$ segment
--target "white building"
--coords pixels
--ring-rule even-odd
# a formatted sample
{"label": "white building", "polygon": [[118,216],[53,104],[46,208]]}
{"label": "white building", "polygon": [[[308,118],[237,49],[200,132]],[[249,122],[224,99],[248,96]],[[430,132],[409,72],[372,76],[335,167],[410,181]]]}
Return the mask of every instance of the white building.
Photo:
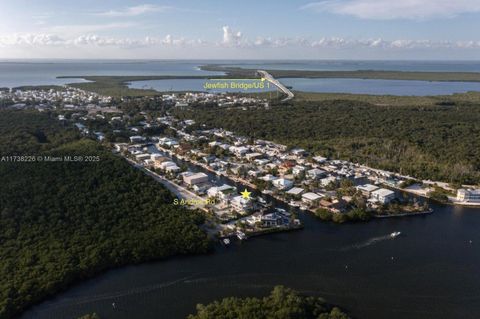
{"label": "white building", "polygon": [[242,198],[244,197],[240,195],[233,197],[230,203],[230,204],[232,208],[233,209],[239,213],[245,213],[249,211],[249,210],[253,208],[252,201],[249,199]]}
{"label": "white building", "polygon": [[395,198],[395,193],[392,191],[388,189],[381,188],[372,192],[371,191],[371,196],[370,200],[374,202],[377,202],[382,204],[386,204],[388,203]]}
{"label": "white building", "polygon": [[277,226],[288,225],[290,221],[290,219],[276,212],[271,212],[273,213],[264,214],[261,218],[261,222],[263,227],[273,227]]}
{"label": "white building", "polygon": [[130,136],[130,138],[129,138],[131,143],[140,143],[146,140],[145,139],[145,138],[141,136]]}
{"label": "white building", "polygon": [[207,190],[207,193],[208,197],[218,198],[219,199],[223,201],[225,201],[229,199],[229,197],[237,191],[236,187],[229,185],[225,184],[221,186],[214,186]]}
{"label": "white building", "polygon": [[313,157],[313,160],[318,163],[323,163],[327,161],[327,158],[320,156],[317,156]]}
{"label": "white building", "polygon": [[229,149],[229,151],[233,153],[237,156],[239,157],[245,155],[249,150],[249,148],[242,146],[231,146]]}
{"label": "white building", "polygon": [[311,192],[309,192],[302,195],[302,201],[308,204],[314,204],[318,202],[322,197],[321,195]]}
{"label": "white building", "polygon": [[192,185],[206,183],[208,182],[208,175],[205,174],[205,173],[199,172],[201,173],[196,173],[184,174],[183,176],[183,180],[187,185],[194,186]]}
{"label": "white building", "polygon": [[371,184],[366,184],[362,185],[356,186],[356,188],[359,192],[360,190],[362,194],[366,196],[370,196],[372,192],[379,189],[380,188],[376,186]]}
{"label": "white building", "polygon": [[308,170],[306,176],[312,179],[318,179],[325,175],[326,173],[325,171],[315,168],[314,169]]}
{"label": "white building", "polygon": [[292,168],[292,173],[296,176],[300,175],[301,174],[307,169],[305,167],[300,165],[297,165]]}
{"label": "white building", "polygon": [[293,181],[287,179],[281,178],[280,178],[272,181],[273,186],[281,190],[285,190],[290,189],[293,185]]}
{"label": "white building", "polygon": [[330,176],[320,179],[320,184],[325,187],[326,185],[327,187],[330,183],[335,182],[336,182],[337,178],[332,176]]}
{"label": "white building", "polygon": [[177,166],[175,162],[171,161],[164,161],[158,165],[161,169],[166,171],[169,172],[176,172],[180,171],[180,168]]}
{"label": "white building", "polygon": [[292,188],[286,192],[286,194],[293,195],[293,196],[297,196],[301,195],[304,191],[304,189],[298,187],[294,187]]}
{"label": "white building", "polygon": [[457,200],[462,202],[479,203],[480,203],[480,189],[458,189],[457,192]]}

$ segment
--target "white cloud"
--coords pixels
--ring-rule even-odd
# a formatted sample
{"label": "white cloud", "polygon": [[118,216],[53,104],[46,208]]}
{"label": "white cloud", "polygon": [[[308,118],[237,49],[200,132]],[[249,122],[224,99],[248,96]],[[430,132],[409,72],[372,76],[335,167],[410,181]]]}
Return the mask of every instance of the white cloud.
{"label": "white cloud", "polygon": [[239,48],[259,49],[266,48],[294,48],[316,50],[320,51],[324,49],[372,49],[392,52],[396,51],[400,52],[415,49],[431,50],[440,49],[461,49],[465,50],[480,49],[480,41],[476,40],[454,41],[440,41],[401,39],[387,40],[379,38],[369,39],[354,39],[338,37],[323,37],[312,40],[300,37],[285,38],[260,37],[250,40],[243,36],[241,32],[232,30],[226,25],[223,29],[223,36],[220,41],[214,42],[197,39],[176,38],[169,34],[162,38],[151,36],[147,36],[143,38],[114,37],[102,36],[92,33],[88,33],[67,37],[52,33],[19,33],[0,36],[0,47],[14,48],[59,47],[69,48],[76,47],[89,47],[93,46],[100,47],[127,48],[132,49],[146,47],[158,48],[165,47],[188,47],[192,48],[207,47],[213,48],[223,47],[232,49]]}
{"label": "white cloud", "polygon": [[412,19],[417,20],[439,18],[451,18],[464,13],[480,12],[480,0],[326,0],[317,2],[310,3],[301,7],[301,9],[317,11],[318,12],[327,12],[344,15],[348,15],[363,19],[387,20],[394,19]]}
{"label": "white cloud", "polygon": [[239,31],[234,31],[228,26],[223,26],[223,38],[222,42],[224,45],[231,46],[235,46],[241,44],[242,38],[242,33]]}
{"label": "white cloud", "polygon": [[110,10],[105,12],[97,13],[96,15],[108,17],[129,17],[142,15],[150,13],[160,12],[164,12],[172,8],[168,6],[161,6],[149,4],[140,5],[129,7],[119,10]]}
{"label": "white cloud", "polygon": [[0,47],[30,46],[57,46],[65,44],[65,40],[58,36],[53,34],[33,33],[25,33],[21,34],[15,34],[4,36],[0,36]]}

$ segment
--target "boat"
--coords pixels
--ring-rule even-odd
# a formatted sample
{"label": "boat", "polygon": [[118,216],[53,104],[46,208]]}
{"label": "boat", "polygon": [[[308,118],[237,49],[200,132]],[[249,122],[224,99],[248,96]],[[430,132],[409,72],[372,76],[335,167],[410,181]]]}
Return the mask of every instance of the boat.
{"label": "boat", "polygon": [[303,205],[301,205],[300,208],[303,212],[304,211],[308,210],[308,207]]}
{"label": "boat", "polygon": [[392,232],[390,235],[390,237],[394,238],[400,235],[402,233],[398,231],[399,232]]}
{"label": "boat", "polygon": [[222,241],[225,245],[229,245],[230,243],[230,239],[226,238],[225,237]]}
{"label": "boat", "polygon": [[292,201],[289,202],[289,205],[293,207],[299,207],[300,205],[296,202],[292,200]]}
{"label": "boat", "polygon": [[247,237],[245,233],[241,231],[237,231],[236,235],[239,240],[243,240],[247,239]]}

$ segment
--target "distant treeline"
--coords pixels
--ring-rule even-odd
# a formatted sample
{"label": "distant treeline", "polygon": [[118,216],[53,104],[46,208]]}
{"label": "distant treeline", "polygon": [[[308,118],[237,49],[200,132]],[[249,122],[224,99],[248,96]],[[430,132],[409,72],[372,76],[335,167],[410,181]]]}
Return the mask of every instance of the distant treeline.
{"label": "distant treeline", "polygon": [[480,105],[472,103],[460,103],[452,105],[415,106],[411,105],[380,106],[364,102],[348,100],[295,101],[291,105],[271,107],[268,111],[262,108],[245,110],[238,108],[198,108],[186,110],[175,110],[178,117],[195,119],[198,124],[190,129],[198,128],[204,123],[211,127],[219,127],[232,130],[248,137],[272,140],[292,146],[302,147],[313,153],[335,158],[348,160],[421,178],[459,183],[480,183]]}
{"label": "distant treeline", "polygon": [[63,128],[59,122],[45,114],[21,111],[0,111],[0,156],[20,155],[83,156],[99,156],[99,162],[0,162],[0,280],[0,319],[13,318],[29,306],[66,288],[75,281],[87,278],[112,267],[167,257],[173,255],[206,252],[209,246],[205,233],[198,226],[204,222],[201,214],[172,205],[173,197],[166,189],[94,141],[81,139],[75,130]]}

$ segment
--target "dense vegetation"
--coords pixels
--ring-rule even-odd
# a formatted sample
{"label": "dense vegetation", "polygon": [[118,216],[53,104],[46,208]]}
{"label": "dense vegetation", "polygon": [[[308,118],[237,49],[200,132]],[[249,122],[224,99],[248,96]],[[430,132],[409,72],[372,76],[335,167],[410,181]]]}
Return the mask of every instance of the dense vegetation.
{"label": "dense vegetation", "polygon": [[[429,81],[469,81],[476,82],[480,81],[480,73],[468,72],[409,72],[387,71],[324,71],[268,70],[274,77],[281,78],[289,77],[312,78],[345,78],[378,79],[418,80]],[[192,76],[94,76],[66,76],[63,78],[82,78],[92,82],[72,83],[70,86],[98,93],[98,94],[119,97],[159,96],[160,92],[150,89],[138,89],[128,88],[128,83],[135,81],[160,80],[171,79],[201,79],[212,78],[208,75]],[[257,70],[231,67],[227,67],[216,65],[202,66],[204,70],[225,72],[225,75],[216,75],[215,78],[258,78]],[[330,96],[344,96],[348,98],[361,96],[356,94],[314,93],[307,93],[297,92],[296,95],[311,100],[319,96],[323,98]],[[386,98],[391,102],[397,99],[406,100],[439,100],[435,97],[397,97],[387,96]],[[371,100],[372,95],[363,95]],[[382,95],[378,100],[385,100]],[[443,97],[448,99],[448,95]]]}
{"label": "dense vegetation", "polygon": [[[309,78],[349,78],[372,79],[401,80],[445,81],[469,81],[476,82],[480,81],[480,73],[476,72],[431,72],[409,71],[358,70],[352,71],[334,71],[302,70],[276,70],[267,70],[273,77],[280,78],[294,77]],[[244,68],[219,65],[206,65],[201,67],[202,70],[208,71],[225,72],[227,77],[253,77],[257,75],[257,70]]]}
{"label": "dense vegetation", "polygon": [[316,297],[306,297],[299,294],[293,290],[281,286],[277,286],[271,291],[270,295],[261,299],[257,298],[247,298],[243,299],[234,297],[226,298],[220,301],[216,301],[206,306],[202,305],[197,305],[197,314],[188,316],[188,319],[210,319],[214,318],[219,319],[278,319],[348,319],[349,317],[338,308],[327,305],[323,299]]}
{"label": "dense vegetation", "polygon": [[176,115],[182,118],[193,118],[200,125],[204,123],[212,127],[221,127],[235,131],[246,136],[277,141],[292,146],[304,147],[311,152],[335,158],[344,159],[421,178],[464,183],[480,183],[480,105],[465,103],[449,105],[415,106],[410,105],[388,106],[373,105],[366,102],[343,100],[328,100],[314,102],[294,101],[292,105],[272,107],[269,111],[264,109],[220,108],[199,108],[188,110],[177,110]]}
{"label": "dense vegetation", "polygon": [[0,156],[12,155],[99,156],[100,160],[92,162],[0,162],[0,278],[0,318],[12,318],[28,306],[45,298],[66,287],[74,281],[90,277],[99,272],[115,266],[162,258],[172,255],[205,252],[208,248],[207,236],[197,227],[204,221],[200,214],[170,204],[173,200],[172,195],[160,185],[93,141],[79,139],[75,130],[62,128],[58,121],[51,119],[48,114],[19,111],[0,111]]}

